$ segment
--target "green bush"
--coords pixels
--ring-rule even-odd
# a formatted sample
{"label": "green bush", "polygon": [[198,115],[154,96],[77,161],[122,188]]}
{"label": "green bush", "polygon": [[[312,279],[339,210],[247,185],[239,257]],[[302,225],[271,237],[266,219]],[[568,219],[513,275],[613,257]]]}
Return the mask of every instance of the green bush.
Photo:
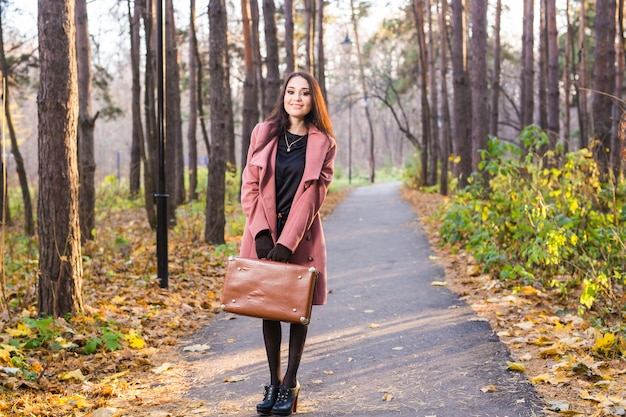
{"label": "green bush", "polygon": [[600,173],[590,150],[583,149],[565,154],[560,150],[542,152],[548,140],[547,135],[533,125],[524,130],[521,137],[525,150],[493,138],[489,142],[488,149],[483,152],[480,170],[471,177],[469,186],[457,192],[445,214],[441,232],[445,242],[460,245],[473,255],[489,273],[504,280],[518,280],[528,284],[557,287],[565,292],[573,288],[580,289],[580,312],[599,305],[608,311],[624,314],[623,306],[616,305],[615,288],[625,284],[624,262],[626,233],[626,207],[624,203],[625,188],[622,184],[602,183]]}

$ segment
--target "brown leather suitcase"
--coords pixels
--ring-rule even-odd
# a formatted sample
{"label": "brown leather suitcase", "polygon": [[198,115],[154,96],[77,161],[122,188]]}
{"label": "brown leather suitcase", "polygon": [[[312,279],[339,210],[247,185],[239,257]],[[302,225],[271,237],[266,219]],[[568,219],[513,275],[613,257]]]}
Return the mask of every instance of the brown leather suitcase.
{"label": "brown leather suitcase", "polygon": [[222,295],[222,310],[236,314],[272,320],[298,323],[308,326],[311,316],[312,302],[318,271],[312,267],[266,260],[251,259],[231,256],[228,260]]}

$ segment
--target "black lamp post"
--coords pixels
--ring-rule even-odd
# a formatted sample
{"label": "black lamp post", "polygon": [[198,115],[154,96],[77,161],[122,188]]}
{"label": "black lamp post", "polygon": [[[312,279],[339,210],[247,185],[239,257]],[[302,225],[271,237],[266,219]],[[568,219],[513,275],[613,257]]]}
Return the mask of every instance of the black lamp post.
{"label": "black lamp post", "polygon": [[168,288],[168,231],[167,216],[168,194],[166,194],[165,179],[165,140],[164,129],[165,125],[164,106],[164,44],[163,40],[164,24],[164,17],[163,0],[156,0],[156,19],[157,49],[156,53],[157,75],[157,103],[158,125],[158,175],[157,192],[154,196],[156,205],[157,215],[156,245],[157,257],[157,275],[159,279],[159,284],[161,288]]}
{"label": "black lamp post", "polygon": [[[352,117],[352,106],[350,72],[348,75],[348,110],[349,114],[348,121],[348,133],[349,139],[348,154],[348,174],[349,184],[351,184],[352,176],[352,129],[351,125]],[[344,52],[349,58],[352,47],[352,42],[347,32],[344,40],[340,44]]]}

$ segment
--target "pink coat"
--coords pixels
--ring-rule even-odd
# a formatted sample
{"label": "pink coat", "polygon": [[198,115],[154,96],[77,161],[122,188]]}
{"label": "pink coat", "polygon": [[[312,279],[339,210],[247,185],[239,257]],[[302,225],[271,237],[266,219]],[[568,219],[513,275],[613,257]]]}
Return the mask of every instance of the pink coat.
{"label": "pink coat", "polygon": [[241,193],[242,206],[247,219],[240,250],[240,257],[257,258],[254,238],[261,230],[270,230],[274,242],[281,244],[293,252],[290,262],[314,267],[320,272],[313,300],[314,305],[326,304],[326,245],[319,212],[333,177],[334,169],[334,158],[336,154],[336,142],[313,126],[309,127],[304,174],[296,192],[288,218],[280,237],[276,242],[277,224],[275,177],[274,177],[277,147],[276,137],[261,149],[257,149],[267,138],[270,128],[268,122],[257,124],[252,133],[250,145],[247,157],[247,163],[242,174],[242,189]]}

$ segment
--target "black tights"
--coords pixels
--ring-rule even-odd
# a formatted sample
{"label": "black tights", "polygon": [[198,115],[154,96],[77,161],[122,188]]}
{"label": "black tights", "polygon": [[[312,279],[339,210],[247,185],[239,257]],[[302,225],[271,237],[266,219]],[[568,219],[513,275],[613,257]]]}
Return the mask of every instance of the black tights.
{"label": "black tights", "polygon": [[271,378],[270,385],[280,386],[281,384],[289,388],[295,387],[297,379],[296,378],[304,347],[308,328],[308,326],[293,323],[290,325],[289,354],[287,369],[283,379],[281,379],[281,368],[280,351],[282,335],[281,323],[279,321],[263,320],[263,333]]}

